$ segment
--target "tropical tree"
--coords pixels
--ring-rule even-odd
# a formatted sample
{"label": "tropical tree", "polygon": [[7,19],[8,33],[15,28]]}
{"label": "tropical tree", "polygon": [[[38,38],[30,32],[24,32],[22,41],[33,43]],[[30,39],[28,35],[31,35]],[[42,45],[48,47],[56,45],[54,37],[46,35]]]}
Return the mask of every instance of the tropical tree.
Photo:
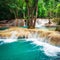
{"label": "tropical tree", "polygon": [[57,23],[58,27],[57,25],[56,30],[60,31],[60,4],[58,4],[57,7],[56,11],[57,17],[56,16],[57,20]]}
{"label": "tropical tree", "polygon": [[38,5],[38,0],[25,0],[27,9],[27,20],[26,20],[28,28],[35,28],[36,19],[37,17]]}
{"label": "tropical tree", "polygon": [[39,0],[38,3],[38,17],[43,18],[47,17],[47,10],[45,5],[46,1],[45,3],[44,0]]}
{"label": "tropical tree", "polygon": [[[21,16],[23,14],[24,17],[24,7],[25,7],[24,0],[8,0],[8,2],[7,5],[11,13],[13,13],[15,17],[15,20],[16,22],[15,22],[15,25],[18,25],[19,21],[18,21],[18,18],[20,18],[20,16],[23,17]],[[20,15],[21,12],[22,14]],[[23,11],[23,12],[22,11]],[[19,16],[20,15],[20,16]]]}

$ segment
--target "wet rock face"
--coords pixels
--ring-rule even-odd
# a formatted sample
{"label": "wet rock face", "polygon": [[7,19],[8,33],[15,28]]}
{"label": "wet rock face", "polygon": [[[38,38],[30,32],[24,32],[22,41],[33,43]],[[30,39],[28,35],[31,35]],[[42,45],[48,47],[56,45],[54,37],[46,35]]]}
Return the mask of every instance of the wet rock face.
{"label": "wet rock face", "polygon": [[58,32],[52,31],[41,31],[39,35],[39,36],[43,38],[44,37],[48,39],[47,41],[46,39],[47,42],[53,45],[60,46],[60,34],[56,33]]}
{"label": "wet rock face", "polygon": [[55,45],[60,46],[60,34],[55,31],[49,31],[38,29],[32,29],[22,28],[16,27],[12,27],[8,29],[3,31],[0,31],[0,37],[4,38],[2,37],[9,37],[7,38],[11,37],[12,33],[10,32],[15,31],[17,32],[16,36],[19,37],[23,37],[28,38],[29,34],[33,32],[34,34],[37,33],[38,33],[38,34],[40,38],[44,38],[44,37],[49,39],[46,39],[49,43]]}
{"label": "wet rock face", "polygon": [[15,30],[16,34],[15,33],[16,37],[27,37],[29,33],[29,31],[25,29],[21,28],[13,27],[11,28],[0,32],[0,37],[2,38],[6,37],[9,38],[13,35],[11,34],[15,34],[11,32],[14,32]]}
{"label": "wet rock face", "polygon": [[48,37],[51,39],[48,41],[52,44],[57,45],[55,46],[60,46],[60,34],[50,34]]}
{"label": "wet rock face", "polygon": [[41,38],[42,37],[47,37],[50,38],[48,36],[53,33],[54,35],[55,31],[41,31],[39,33]]}

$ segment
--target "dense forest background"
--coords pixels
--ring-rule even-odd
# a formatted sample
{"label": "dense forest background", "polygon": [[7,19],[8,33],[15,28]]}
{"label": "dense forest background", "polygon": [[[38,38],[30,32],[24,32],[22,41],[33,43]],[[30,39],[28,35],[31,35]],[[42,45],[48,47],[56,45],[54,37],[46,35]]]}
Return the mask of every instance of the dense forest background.
{"label": "dense forest background", "polygon": [[[8,20],[18,18],[27,18],[27,8],[28,2],[26,5],[26,1],[27,1],[29,0],[24,1],[26,0],[0,0],[0,20]],[[40,18],[49,18],[60,17],[60,0],[38,0],[37,9],[38,9],[37,14],[38,12],[37,17]],[[34,2],[30,2],[33,0],[31,0],[30,1],[29,5],[31,6],[33,3],[34,5],[34,3],[35,0],[32,1]],[[35,3],[36,5],[36,2]],[[33,7],[34,7],[35,6],[33,6]]]}

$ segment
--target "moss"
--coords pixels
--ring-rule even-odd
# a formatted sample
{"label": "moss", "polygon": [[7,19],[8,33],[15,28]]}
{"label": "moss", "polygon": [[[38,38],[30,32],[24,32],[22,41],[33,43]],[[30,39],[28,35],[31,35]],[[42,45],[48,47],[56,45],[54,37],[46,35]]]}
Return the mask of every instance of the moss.
{"label": "moss", "polygon": [[58,23],[60,20],[60,18],[53,18],[52,21]]}
{"label": "moss", "polygon": [[57,26],[56,29],[56,31],[60,31],[60,26]]}

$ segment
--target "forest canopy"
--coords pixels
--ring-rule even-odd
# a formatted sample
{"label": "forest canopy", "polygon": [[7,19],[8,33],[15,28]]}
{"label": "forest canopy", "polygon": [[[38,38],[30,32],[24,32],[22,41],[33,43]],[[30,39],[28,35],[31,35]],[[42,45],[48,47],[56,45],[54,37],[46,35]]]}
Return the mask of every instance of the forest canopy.
{"label": "forest canopy", "polygon": [[[33,6],[34,7],[33,3],[34,5],[34,1],[36,1],[37,0],[0,0],[0,20],[8,20],[18,18],[27,18],[27,6],[28,4],[26,4],[26,1],[28,2],[29,1],[29,7]],[[38,0],[38,5],[37,3],[38,8],[38,12],[37,17],[40,18],[47,18],[60,17],[60,0]],[[35,4],[36,4],[36,3],[35,2]]]}

